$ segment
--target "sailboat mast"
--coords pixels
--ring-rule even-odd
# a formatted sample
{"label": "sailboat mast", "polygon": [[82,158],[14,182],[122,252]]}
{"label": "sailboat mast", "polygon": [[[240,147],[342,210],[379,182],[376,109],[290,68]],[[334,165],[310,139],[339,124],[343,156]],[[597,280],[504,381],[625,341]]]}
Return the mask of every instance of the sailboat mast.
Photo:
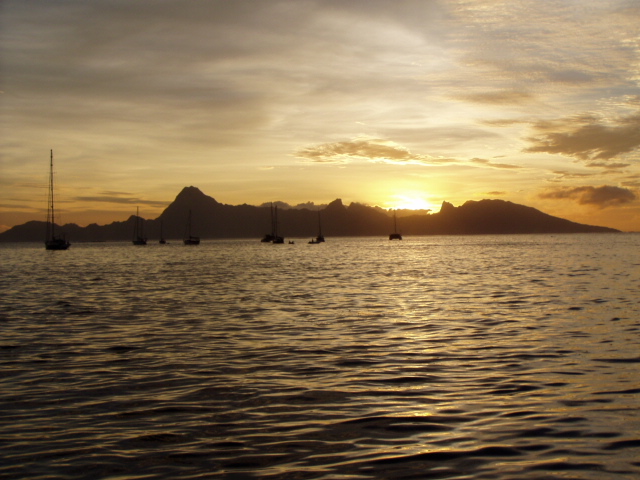
{"label": "sailboat mast", "polygon": [[278,235],[278,213],[277,204],[275,207],[274,227],[274,235],[277,239]]}
{"label": "sailboat mast", "polygon": [[271,216],[271,231],[272,237],[274,237],[275,239],[276,233],[276,226],[274,216],[274,209],[273,202],[271,202],[270,210]]}
{"label": "sailboat mast", "polygon": [[54,190],[53,167],[53,152],[51,148],[50,153],[50,164],[49,187],[49,196],[48,200],[49,206],[47,212],[47,239],[53,238],[54,236],[55,213],[54,212]]}
{"label": "sailboat mast", "polygon": [[139,207],[136,207],[136,217],[134,227],[134,240],[136,240],[140,237],[139,230]]}
{"label": "sailboat mast", "polygon": [[60,238],[56,238],[55,233],[54,187],[53,152],[51,149],[50,154],[49,190],[47,204],[47,212],[45,248],[48,250],[67,250],[70,244],[66,239],[64,235]]}

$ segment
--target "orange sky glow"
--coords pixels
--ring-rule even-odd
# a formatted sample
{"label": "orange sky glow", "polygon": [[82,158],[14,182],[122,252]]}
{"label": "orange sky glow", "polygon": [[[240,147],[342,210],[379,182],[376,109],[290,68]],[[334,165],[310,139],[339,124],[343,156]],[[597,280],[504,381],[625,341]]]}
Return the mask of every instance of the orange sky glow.
{"label": "orange sky glow", "polygon": [[574,221],[640,232],[640,3],[629,0],[596,1],[412,0],[323,0],[207,1],[156,2],[5,0],[0,9],[0,232],[25,221],[45,219],[49,150],[54,152],[60,223],[103,224],[130,217],[139,205],[143,217],[156,218],[185,186],[193,185],[223,204],[259,204],[272,201],[325,204],[335,199],[385,207],[439,210],[443,200],[458,205],[469,199],[497,198],[519,203]]}

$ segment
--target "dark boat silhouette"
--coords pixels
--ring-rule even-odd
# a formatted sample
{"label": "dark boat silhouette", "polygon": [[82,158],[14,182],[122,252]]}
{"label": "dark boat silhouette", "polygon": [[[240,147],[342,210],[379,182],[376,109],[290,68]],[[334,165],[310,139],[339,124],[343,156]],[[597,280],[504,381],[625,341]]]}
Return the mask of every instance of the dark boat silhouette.
{"label": "dark boat silhouette", "polygon": [[191,234],[191,210],[189,210],[189,212],[186,230],[185,236],[183,240],[184,245],[199,245],[200,243],[200,238]]}
{"label": "dark boat silhouette", "polygon": [[402,240],[402,236],[397,230],[397,224],[396,213],[394,210],[394,232],[389,235],[389,240]]}
{"label": "dark boat silhouette", "polygon": [[271,215],[271,233],[267,233],[261,240],[261,242],[266,243],[280,244],[284,244],[284,238],[278,235],[277,228],[278,228],[277,211],[277,206],[275,206],[275,210],[272,202],[270,211]]}
{"label": "dark boat silhouette", "polygon": [[325,242],[325,239],[322,233],[321,219],[320,212],[319,210],[318,213],[318,235],[315,239],[315,241],[308,242],[310,243],[314,243],[316,244]]}
{"label": "dark boat silhouette", "polygon": [[50,168],[49,185],[48,200],[47,215],[45,239],[45,246],[46,250],[66,250],[69,248],[70,244],[64,236],[59,237],[55,235],[55,220],[54,197],[53,163],[53,152],[51,149],[50,156]]}
{"label": "dark boat silhouette", "polygon": [[143,229],[144,226],[142,220],[139,216],[139,207],[137,207],[134,228],[134,233],[132,241],[133,245],[147,245],[147,240],[144,236]]}

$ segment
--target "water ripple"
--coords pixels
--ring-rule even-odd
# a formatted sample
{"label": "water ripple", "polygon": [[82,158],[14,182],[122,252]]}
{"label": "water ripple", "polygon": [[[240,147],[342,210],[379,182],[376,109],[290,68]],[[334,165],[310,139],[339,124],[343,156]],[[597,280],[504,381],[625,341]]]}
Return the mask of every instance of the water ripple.
{"label": "water ripple", "polygon": [[203,242],[197,250],[171,245],[137,249],[125,244],[76,245],[56,256],[36,246],[1,246],[0,351],[0,478],[180,478],[353,479],[357,478],[622,479],[640,477],[639,363],[640,271],[634,263],[640,241],[637,235],[524,236],[508,237],[427,237],[392,243],[375,239],[332,239],[324,245],[273,246],[247,241]]}

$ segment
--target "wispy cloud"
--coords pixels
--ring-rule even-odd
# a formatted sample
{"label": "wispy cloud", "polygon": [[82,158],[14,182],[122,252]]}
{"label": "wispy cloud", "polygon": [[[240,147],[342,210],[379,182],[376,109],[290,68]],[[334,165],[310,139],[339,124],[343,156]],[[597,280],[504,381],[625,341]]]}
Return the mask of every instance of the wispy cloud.
{"label": "wispy cloud", "polygon": [[614,171],[618,172],[627,167],[632,165],[629,163],[618,163],[594,162],[590,162],[585,165],[586,167],[593,168],[602,168],[606,170]]}
{"label": "wispy cloud", "polygon": [[615,186],[605,186],[596,187],[592,186],[568,187],[559,187],[539,194],[539,197],[545,199],[557,199],[561,200],[566,199],[573,200],[582,205],[593,205],[602,208],[617,206],[635,201],[638,198],[632,190]]}
{"label": "wispy cloud", "polygon": [[440,165],[457,161],[449,158],[432,157],[427,155],[413,153],[404,147],[388,140],[373,138],[366,138],[330,143],[326,143],[307,147],[297,151],[294,155],[299,158],[303,158],[313,162],[326,163],[344,163],[356,159],[374,162],[381,162],[403,164]]}
{"label": "wispy cloud", "polygon": [[640,148],[640,114],[620,118],[613,122],[606,123],[601,119],[591,115],[585,115],[550,121],[543,121],[536,123],[533,127],[537,134],[527,139],[534,145],[524,150],[528,152],[542,152],[570,156],[584,161],[599,160],[610,160]]}
{"label": "wispy cloud", "polygon": [[470,160],[473,163],[483,167],[501,169],[517,169],[522,168],[522,166],[513,164],[501,163],[496,163],[491,161],[491,160],[479,158],[474,158]]}
{"label": "wispy cloud", "polygon": [[532,102],[536,97],[530,93],[525,91],[507,90],[500,90],[502,91],[473,93],[465,94],[460,94],[453,97],[459,100],[473,103],[495,105],[520,105]]}
{"label": "wispy cloud", "polygon": [[92,202],[116,204],[137,205],[142,205],[156,207],[167,207],[167,201],[146,200],[135,197],[126,197],[115,195],[101,195],[99,196],[82,196],[74,197],[73,201],[82,202]]}
{"label": "wispy cloud", "polygon": [[572,172],[563,170],[555,170],[551,173],[555,176],[548,181],[552,182],[560,182],[564,180],[571,179],[582,179],[595,176],[595,173]]}

